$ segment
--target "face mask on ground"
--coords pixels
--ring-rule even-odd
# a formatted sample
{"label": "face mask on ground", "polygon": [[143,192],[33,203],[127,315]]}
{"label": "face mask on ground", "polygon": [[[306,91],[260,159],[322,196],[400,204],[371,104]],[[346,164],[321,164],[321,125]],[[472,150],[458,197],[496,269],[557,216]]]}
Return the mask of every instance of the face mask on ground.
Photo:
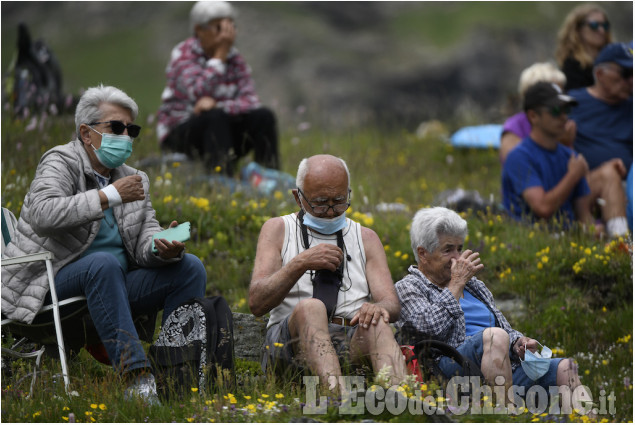
{"label": "face mask on ground", "polygon": [[346,217],[344,213],[336,217],[330,218],[324,218],[316,217],[312,215],[305,211],[305,214],[303,218],[303,221],[306,226],[322,234],[328,235],[333,234],[346,227]]}
{"label": "face mask on ground", "polygon": [[102,136],[101,147],[98,149],[93,148],[100,163],[107,168],[112,169],[119,167],[129,158],[132,152],[132,139],[126,135],[117,135],[109,133],[100,133],[93,129],[96,132]]}
{"label": "face mask on ground", "polygon": [[525,357],[524,361],[521,361],[521,365],[527,376],[534,381],[536,381],[546,374],[549,369],[552,352],[549,348],[538,343],[542,348],[542,353],[533,353],[527,349],[525,343]]}

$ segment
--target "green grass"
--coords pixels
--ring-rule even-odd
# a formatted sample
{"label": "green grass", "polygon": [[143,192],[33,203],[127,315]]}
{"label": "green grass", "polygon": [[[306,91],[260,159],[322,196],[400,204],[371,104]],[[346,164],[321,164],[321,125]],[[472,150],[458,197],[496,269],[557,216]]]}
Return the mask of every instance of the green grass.
{"label": "green grass", "polygon": [[[479,251],[486,268],[480,275],[498,300],[516,298],[525,306],[525,313],[511,322],[514,327],[555,349],[556,354],[576,359],[582,379],[596,397],[603,391],[615,394],[617,413],[599,418],[618,422],[632,420],[632,243],[598,241],[581,232],[555,233],[542,228],[518,225],[495,209],[484,213],[466,213],[470,231],[466,246]],[[499,161],[495,150],[454,150],[437,134],[421,139],[409,132],[388,132],[367,128],[339,133],[313,130],[305,132],[285,130],[281,139],[282,169],[293,175],[300,158],[324,151],[347,159],[352,175],[353,202],[351,216],[376,231],[384,244],[393,280],[400,280],[413,260],[408,233],[409,220],[417,208],[433,204],[436,196],[445,189],[461,187],[500,202]],[[303,416],[300,402],[306,399],[303,386],[263,375],[255,363],[239,362],[239,387],[232,395],[220,392],[203,396],[192,393],[192,398],[153,409],[122,400],[122,387],[113,372],[82,351],[71,363],[72,386],[80,396],[67,398],[58,376],[59,363],[47,357],[35,392],[24,398],[29,389],[28,362],[15,362],[13,376],[2,376],[2,422],[65,422],[72,412],[77,422],[285,421]],[[188,164],[171,164],[144,169],[151,176],[151,196],[159,221],[165,226],[174,218],[193,223],[193,238],[187,243],[188,251],[200,257],[208,270],[208,295],[223,294],[234,311],[248,312],[246,298],[260,225],[268,218],[296,210],[295,203],[289,193],[275,193],[271,198],[235,194],[191,179],[202,171]],[[53,117],[43,122],[41,130],[25,131],[26,124],[2,119],[2,205],[18,213],[42,152],[71,138],[74,126],[70,117]],[[581,421],[588,417],[537,416],[527,413],[518,416],[494,415],[465,415],[454,418],[459,421]],[[422,421],[418,415],[341,415],[334,406],[318,420],[353,422],[364,418],[385,421]],[[147,125],[129,163],[158,154],[155,131]],[[402,202],[408,209],[405,213],[378,212],[374,207],[381,202]]]}

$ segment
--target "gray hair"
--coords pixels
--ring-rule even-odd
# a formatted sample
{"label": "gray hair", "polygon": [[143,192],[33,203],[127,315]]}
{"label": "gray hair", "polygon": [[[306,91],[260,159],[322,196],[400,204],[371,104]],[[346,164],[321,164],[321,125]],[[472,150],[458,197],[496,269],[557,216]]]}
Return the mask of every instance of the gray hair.
{"label": "gray hair", "polygon": [[89,88],[81,97],[76,108],[75,117],[76,130],[78,139],[80,138],[79,128],[81,124],[86,124],[102,120],[102,114],[100,107],[102,103],[108,103],[120,106],[130,111],[134,121],[138,114],[138,107],[135,101],[123,91],[113,86],[104,86],[101,84],[98,86]]}
{"label": "gray hair", "polygon": [[190,14],[190,30],[194,33],[196,26],[203,26],[213,19],[224,18],[228,18],[235,19],[236,15],[236,11],[230,3],[223,1],[198,1],[192,8]]}
{"label": "gray hair", "polygon": [[[300,190],[304,190],[304,182],[307,175],[309,171],[309,158],[304,158],[300,162],[296,176],[296,187],[300,189]],[[347,176],[347,184],[350,189],[350,173],[346,163],[342,158],[336,157],[332,157],[339,161],[346,172]]]}
{"label": "gray hair", "polygon": [[439,247],[439,237],[442,235],[454,237],[462,237],[464,240],[468,233],[467,222],[455,212],[449,209],[442,207],[433,207],[431,208],[421,208],[415,215],[412,221],[410,231],[411,245],[415,258],[418,258],[417,248],[421,247],[429,252],[433,252]]}

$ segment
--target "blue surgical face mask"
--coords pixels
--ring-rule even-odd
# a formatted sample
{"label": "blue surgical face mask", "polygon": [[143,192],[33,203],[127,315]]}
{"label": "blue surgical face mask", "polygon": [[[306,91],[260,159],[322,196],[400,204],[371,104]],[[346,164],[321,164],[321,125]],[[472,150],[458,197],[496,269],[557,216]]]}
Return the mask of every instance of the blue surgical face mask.
{"label": "blue surgical face mask", "polygon": [[99,149],[96,149],[91,145],[95,151],[97,158],[102,165],[107,168],[112,169],[119,167],[129,158],[132,152],[132,138],[126,135],[117,135],[109,133],[101,133],[91,128],[91,129],[102,136],[101,145]]}
{"label": "blue surgical face mask", "polygon": [[328,235],[333,234],[346,227],[346,214],[344,213],[336,217],[330,218],[324,218],[316,217],[305,211],[303,219],[304,224],[314,230],[322,234]]}
{"label": "blue surgical face mask", "polygon": [[541,353],[533,353],[525,348],[525,357],[524,361],[521,361],[521,365],[526,374],[531,380],[536,381],[546,374],[550,367],[552,351],[547,347],[543,346],[539,343],[543,348]]}

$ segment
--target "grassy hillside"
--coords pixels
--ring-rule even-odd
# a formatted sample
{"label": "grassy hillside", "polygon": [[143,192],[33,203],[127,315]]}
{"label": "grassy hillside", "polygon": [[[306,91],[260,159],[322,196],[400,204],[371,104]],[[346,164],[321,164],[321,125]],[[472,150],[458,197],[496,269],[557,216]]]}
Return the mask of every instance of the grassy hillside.
{"label": "grassy hillside", "polygon": [[[559,356],[573,357],[584,382],[598,401],[601,394],[616,396],[615,412],[602,415],[598,419],[622,422],[633,418],[632,393],[632,241],[599,241],[582,232],[554,232],[539,226],[529,227],[517,224],[495,209],[465,213],[470,229],[466,248],[478,250],[486,267],[479,277],[487,283],[498,302],[514,301],[505,311],[514,327],[548,345]],[[437,133],[421,138],[409,132],[387,133],[367,128],[343,133],[315,130],[286,135],[293,142],[283,148],[284,168],[292,172],[302,156],[322,151],[345,157],[351,169],[353,196],[350,217],[374,229],[383,241],[393,280],[400,280],[413,260],[407,229],[412,215],[421,206],[433,204],[435,197],[445,189],[460,187],[499,199],[499,169],[496,150],[458,151],[449,147]],[[59,379],[50,375],[60,367],[48,357],[34,394],[25,400],[30,380],[27,362],[15,362],[12,376],[2,375],[2,422],[41,420],[48,422],[67,421],[71,412],[78,421],[121,422],[159,421],[286,421],[303,416],[302,401],[307,399],[303,386],[261,375],[257,364],[239,363],[240,386],[232,395],[220,392],[154,409],[121,400],[121,385],[110,368],[100,365],[84,352],[71,363],[72,386],[81,395],[66,399]],[[276,192],[267,197],[247,192],[230,193],[223,187],[208,184],[195,164],[171,163],[147,168],[152,180],[151,196],[159,221],[165,226],[174,218],[193,222],[193,238],[187,243],[188,251],[203,259],[208,275],[207,295],[222,294],[234,311],[247,312],[247,294],[260,226],[267,218],[296,210],[290,193]],[[72,121],[59,117],[39,122],[36,130],[27,131],[25,123],[2,122],[2,204],[18,214],[41,153],[69,137],[73,130]],[[467,415],[454,417],[459,421],[530,422],[589,421],[589,417],[528,413],[518,415]],[[326,415],[314,417],[324,421],[394,420],[391,415],[366,414],[353,417],[340,413],[334,406]],[[131,163],[154,154],[151,129],[145,129]],[[406,207],[405,211],[383,212],[376,206],[381,202],[397,202]],[[398,421],[420,421],[426,418],[406,413],[398,417]],[[426,384],[423,396],[434,395],[435,386]]]}

